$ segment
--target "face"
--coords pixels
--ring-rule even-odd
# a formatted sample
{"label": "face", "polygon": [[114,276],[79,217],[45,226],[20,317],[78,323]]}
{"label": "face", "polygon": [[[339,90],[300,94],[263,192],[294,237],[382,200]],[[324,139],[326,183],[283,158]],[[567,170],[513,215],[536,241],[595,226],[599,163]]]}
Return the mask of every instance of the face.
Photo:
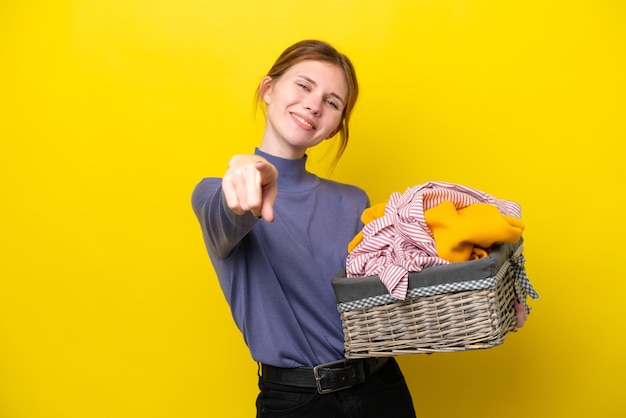
{"label": "face", "polygon": [[266,126],[260,149],[276,156],[293,159],[303,157],[307,149],[314,146],[337,133],[347,98],[348,89],[343,70],[335,65],[317,61],[303,61],[294,65],[277,80],[273,80],[267,77],[262,81],[261,90],[263,99],[267,105]]}

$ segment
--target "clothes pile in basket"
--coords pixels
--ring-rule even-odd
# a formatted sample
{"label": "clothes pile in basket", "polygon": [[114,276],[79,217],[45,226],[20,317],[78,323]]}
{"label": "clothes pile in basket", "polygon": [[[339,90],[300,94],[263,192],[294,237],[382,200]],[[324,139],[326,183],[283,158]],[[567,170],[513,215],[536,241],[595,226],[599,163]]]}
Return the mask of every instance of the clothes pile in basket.
{"label": "clothes pile in basket", "polygon": [[[502,243],[515,243],[520,240],[524,227],[521,217],[521,208],[517,203],[496,198],[484,192],[461,185],[443,182],[429,182],[406,189],[404,193],[393,193],[388,201],[367,209],[362,216],[364,227],[349,245],[346,266],[347,277],[378,276],[393,297],[403,300],[407,296],[409,272],[419,272],[424,268],[486,257],[491,246]],[[518,270],[525,276],[523,265]]]}

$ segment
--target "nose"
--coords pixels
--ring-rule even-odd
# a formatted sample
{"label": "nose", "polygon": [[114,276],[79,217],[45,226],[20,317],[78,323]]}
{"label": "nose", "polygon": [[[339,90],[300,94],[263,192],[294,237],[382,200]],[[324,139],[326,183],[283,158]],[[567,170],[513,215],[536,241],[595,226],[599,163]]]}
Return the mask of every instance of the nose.
{"label": "nose", "polygon": [[304,106],[306,110],[310,113],[314,115],[318,115],[320,110],[320,105],[316,103],[316,101],[312,99],[311,99],[305,103]]}
{"label": "nose", "polygon": [[315,109],[309,106],[306,106],[305,109],[310,113],[314,115],[317,115],[318,114],[318,110]]}

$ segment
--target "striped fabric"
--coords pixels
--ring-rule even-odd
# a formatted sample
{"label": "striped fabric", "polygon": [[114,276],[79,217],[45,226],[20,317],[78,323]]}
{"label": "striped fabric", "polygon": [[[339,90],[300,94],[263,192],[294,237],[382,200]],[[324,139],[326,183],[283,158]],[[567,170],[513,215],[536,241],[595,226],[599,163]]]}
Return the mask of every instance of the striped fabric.
{"label": "striped fabric", "polygon": [[442,182],[428,182],[421,185],[408,188],[403,194],[393,193],[387,203],[384,216],[369,222],[363,229],[363,239],[348,256],[346,263],[346,272],[348,277],[361,277],[378,275],[392,296],[402,300],[407,297],[408,279],[408,271],[418,272],[425,268],[450,263],[437,256],[436,245],[424,217],[424,212],[446,200],[453,202],[457,210],[475,203],[486,203],[495,205],[503,215],[521,218],[521,207],[515,202],[498,199],[486,193],[460,185]]}

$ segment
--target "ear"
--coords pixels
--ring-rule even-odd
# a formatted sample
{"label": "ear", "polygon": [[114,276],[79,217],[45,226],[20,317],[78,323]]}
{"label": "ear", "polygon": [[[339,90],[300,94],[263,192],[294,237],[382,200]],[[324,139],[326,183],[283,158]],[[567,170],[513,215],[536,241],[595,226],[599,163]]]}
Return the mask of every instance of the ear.
{"label": "ear", "polygon": [[266,104],[269,104],[270,96],[271,98],[272,82],[271,84],[272,78],[269,76],[265,76],[261,81],[259,89],[260,96]]}

